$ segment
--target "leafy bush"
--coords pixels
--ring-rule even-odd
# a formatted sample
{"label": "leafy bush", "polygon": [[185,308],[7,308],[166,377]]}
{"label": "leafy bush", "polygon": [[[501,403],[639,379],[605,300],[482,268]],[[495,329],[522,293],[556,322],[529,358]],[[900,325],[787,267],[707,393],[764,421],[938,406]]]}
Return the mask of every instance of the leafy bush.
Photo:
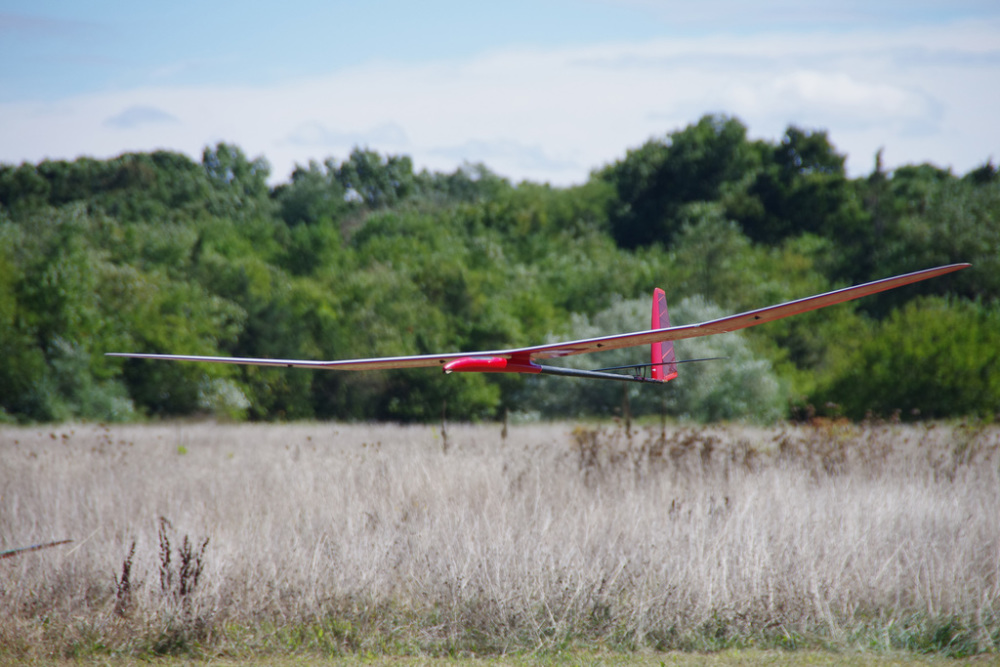
{"label": "leafy bush", "polygon": [[939,418],[962,413],[993,416],[1000,412],[1000,307],[932,297],[913,302],[892,313],[885,322],[871,325],[853,340],[845,340],[837,362],[814,397],[816,405],[835,404],[849,417],[859,419],[869,412],[885,416],[898,413],[905,418]]}
{"label": "leafy bush", "polygon": [[[524,411],[536,411],[543,417],[573,417],[587,415],[611,415],[620,411],[625,400],[635,416],[666,414],[674,417],[699,421],[736,420],[770,422],[783,417],[787,409],[787,393],[768,360],[757,355],[744,335],[736,333],[679,341],[674,344],[679,359],[725,358],[702,362],[680,364],[678,378],[665,385],[595,381],[543,376],[526,380],[519,402]],[[644,299],[620,300],[592,318],[574,315],[569,336],[574,339],[594,337],[619,332],[648,329],[650,302]],[[648,348],[630,348],[598,354],[567,357],[563,365],[574,368],[612,367],[650,362]],[[726,313],[699,297],[685,298],[670,310],[672,324],[696,323],[721,317]]]}

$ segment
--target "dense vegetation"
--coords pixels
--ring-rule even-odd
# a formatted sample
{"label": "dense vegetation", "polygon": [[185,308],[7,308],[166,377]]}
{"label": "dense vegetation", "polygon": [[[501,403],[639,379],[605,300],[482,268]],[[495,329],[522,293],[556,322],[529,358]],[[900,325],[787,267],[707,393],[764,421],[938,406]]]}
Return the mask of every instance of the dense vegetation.
{"label": "dense vegetation", "polygon": [[[735,118],[708,116],[682,130],[650,140],[573,188],[509,182],[482,165],[468,165],[452,173],[415,173],[410,158],[357,149],[347,158],[297,167],[288,182],[271,188],[268,163],[225,143],[205,150],[200,163],[176,153],[127,154],[111,160],[48,161],[0,168],[0,420],[125,419],[205,413],[249,419],[325,418],[414,420],[491,418],[508,411],[541,416],[612,413],[627,396],[633,411],[691,417],[767,419],[817,410],[861,419],[868,411],[912,417],[993,416],[1000,408],[1000,181],[991,161],[962,177],[926,164],[884,171],[879,156],[869,177],[851,179],[826,133],[790,127],[780,142],[752,141]],[[973,262],[969,271],[737,334],[677,344],[680,357],[726,355],[730,360],[683,367],[682,378],[666,387],[632,386],[562,379],[559,384],[508,376],[446,376],[432,370],[346,373],[106,359],[107,350],[327,359],[506,347],[571,336],[644,329],[652,287],[666,288],[676,324],[765,305],[881,277],[956,261]],[[643,358],[634,351],[595,366]]]}

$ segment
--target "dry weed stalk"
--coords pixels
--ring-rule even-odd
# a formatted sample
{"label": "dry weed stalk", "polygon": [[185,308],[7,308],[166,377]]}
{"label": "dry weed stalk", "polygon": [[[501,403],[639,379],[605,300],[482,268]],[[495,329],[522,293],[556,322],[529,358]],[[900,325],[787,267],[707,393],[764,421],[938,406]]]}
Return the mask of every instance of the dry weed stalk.
{"label": "dry weed stalk", "polygon": [[170,537],[168,529],[173,529],[170,521],[161,515],[158,529],[160,564],[160,584],[162,593],[176,602],[180,602],[185,610],[190,610],[192,595],[197,587],[204,567],[204,554],[210,539],[206,537],[196,551],[188,536],[184,536],[182,543],[177,549],[178,567],[172,566]]}
{"label": "dry weed stalk", "polygon": [[132,566],[135,554],[136,543],[133,539],[129,552],[123,561],[120,578],[115,578],[115,600],[114,615],[120,618],[126,617],[132,604],[132,589],[131,574]]}

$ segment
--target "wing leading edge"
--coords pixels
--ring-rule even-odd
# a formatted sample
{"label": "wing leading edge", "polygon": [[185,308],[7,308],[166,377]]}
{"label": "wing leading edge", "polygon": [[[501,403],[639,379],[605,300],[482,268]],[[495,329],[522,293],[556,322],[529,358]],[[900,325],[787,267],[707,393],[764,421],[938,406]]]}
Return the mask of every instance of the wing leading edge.
{"label": "wing leading edge", "polygon": [[485,351],[325,361],[134,353],[109,353],[105,356],[132,358],[334,370],[374,370],[437,367],[450,371],[538,373],[541,368],[533,362],[538,360],[674,341],[731,332],[856,299],[968,268],[971,264],[961,263],[942,266],[875,281],[697,324],[668,327],[630,333],[526,347]]}

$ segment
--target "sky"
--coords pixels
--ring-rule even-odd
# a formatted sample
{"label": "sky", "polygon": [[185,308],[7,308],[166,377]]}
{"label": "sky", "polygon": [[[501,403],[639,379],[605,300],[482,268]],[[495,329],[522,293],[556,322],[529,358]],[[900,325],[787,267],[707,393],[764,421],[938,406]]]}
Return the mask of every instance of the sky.
{"label": "sky", "polygon": [[996,0],[817,0],[698,0],[495,0],[243,1],[0,0],[0,163],[115,156],[130,151],[174,150],[199,159],[204,148],[222,141],[240,146],[249,157],[266,156],[274,183],[287,181],[296,164],[346,158],[355,146],[411,157],[417,169],[451,172],[465,163],[481,163],[504,177],[563,186],[584,182],[592,171],[624,157],[628,150],[696,122],[706,112],[736,117],[747,126],[750,138],[778,141],[788,126],[826,131],[854,177],[869,173],[881,148],[885,167],[928,162],[960,174],[1000,157],[1000,6]]}

